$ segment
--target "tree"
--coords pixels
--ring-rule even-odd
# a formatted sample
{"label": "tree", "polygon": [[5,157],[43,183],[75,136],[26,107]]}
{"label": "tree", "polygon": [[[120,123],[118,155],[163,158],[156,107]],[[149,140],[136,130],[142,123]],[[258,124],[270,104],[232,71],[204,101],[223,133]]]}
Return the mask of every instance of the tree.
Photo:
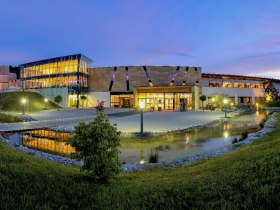
{"label": "tree", "polygon": [[74,147],[76,152],[71,154],[72,158],[82,159],[84,162],[82,169],[91,177],[102,182],[106,182],[116,175],[121,171],[121,164],[118,158],[119,151],[118,148],[120,145],[120,132],[117,131],[116,127],[110,124],[108,119],[103,112],[99,112],[95,120],[89,123],[81,123],[75,127],[74,134],[72,138],[67,143]]}
{"label": "tree", "polygon": [[223,95],[217,95],[212,98],[212,102],[214,106],[214,107],[218,107],[221,111],[222,110],[224,105],[225,105],[224,102],[224,101],[226,98],[229,102],[229,98],[227,96]]}
{"label": "tree", "polygon": [[87,96],[83,95],[79,98],[82,100],[82,110],[84,107],[84,103],[87,99]]}
{"label": "tree", "polygon": [[57,95],[56,97],[55,95],[54,101],[59,105],[62,101],[63,99],[61,95]]}
{"label": "tree", "polygon": [[279,94],[277,89],[275,87],[272,82],[269,82],[266,88],[265,89],[265,98],[267,102],[273,101],[277,101],[278,99],[278,94]]}
{"label": "tree", "polygon": [[204,101],[206,101],[207,97],[205,95],[201,95],[199,98],[202,103],[203,110],[204,112]]}

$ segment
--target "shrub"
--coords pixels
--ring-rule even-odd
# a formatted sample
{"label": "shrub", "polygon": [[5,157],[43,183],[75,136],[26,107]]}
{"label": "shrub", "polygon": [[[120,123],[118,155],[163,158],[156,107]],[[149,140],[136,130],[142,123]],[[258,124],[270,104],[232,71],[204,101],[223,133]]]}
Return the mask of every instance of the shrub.
{"label": "shrub", "polygon": [[108,119],[103,112],[99,112],[95,120],[89,123],[81,123],[75,127],[74,134],[72,138],[68,142],[71,146],[75,148],[76,152],[71,154],[72,158],[82,159],[84,162],[82,169],[91,177],[102,182],[107,182],[111,178],[118,174],[121,170],[121,164],[118,158],[119,151],[117,147],[120,146],[120,132],[117,131],[116,127],[110,124]]}
{"label": "shrub", "polygon": [[269,102],[265,102],[261,103],[261,107],[267,108],[265,107],[280,107],[280,101],[271,101]]}
{"label": "shrub", "polygon": [[236,137],[232,139],[232,144],[234,144],[238,142],[240,140]]}
{"label": "shrub", "polygon": [[247,138],[248,136],[248,131],[245,131],[241,133],[241,139],[239,140],[243,140]]}
{"label": "shrub", "polygon": [[[63,99],[61,95],[58,95],[54,97],[54,101],[59,105],[62,101]],[[58,107],[58,109],[59,109],[59,108]]]}
{"label": "shrub", "polygon": [[151,150],[151,152],[149,156],[149,163],[157,163],[158,161],[158,152],[156,151]]}
{"label": "shrub", "polygon": [[97,111],[98,112],[103,112],[105,108],[104,105],[105,101],[99,101],[98,99],[97,104],[95,107],[95,108]]}
{"label": "shrub", "polygon": [[0,113],[0,122],[7,123],[18,122],[20,122],[24,121],[22,119],[18,117],[13,115],[5,114]]}

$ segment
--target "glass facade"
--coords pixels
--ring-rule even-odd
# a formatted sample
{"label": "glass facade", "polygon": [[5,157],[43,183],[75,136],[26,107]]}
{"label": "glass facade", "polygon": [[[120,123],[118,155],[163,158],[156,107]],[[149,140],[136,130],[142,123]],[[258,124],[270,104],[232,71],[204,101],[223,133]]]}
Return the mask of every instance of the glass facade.
{"label": "glass facade", "polygon": [[244,80],[231,79],[215,78],[211,78],[209,81],[209,87],[220,87],[237,88],[261,88],[261,89],[265,88],[265,82],[263,81]]}
{"label": "glass facade", "polygon": [[153,111],[159,110],[157,111],[164,110],[180,110],[182,107],[184,103],[186,108],[186,109],[191,110],[192,108],[192,93],[158,93],[154,92],[156,93],[139,93],[138,95],[138,99],[139,103],[142,102],[144,103],[146,109],[155,110]]}
{"label": "glass facade", "polygon": [[44,60],[25,64],[21,65],[21,79],[23,84],[23,88],[25,89],[48,88],[67,87],[77,92],[84,89],[88,87],[88,81],[89,69],[91,60],[80,54],[74,55],[66,56]]}

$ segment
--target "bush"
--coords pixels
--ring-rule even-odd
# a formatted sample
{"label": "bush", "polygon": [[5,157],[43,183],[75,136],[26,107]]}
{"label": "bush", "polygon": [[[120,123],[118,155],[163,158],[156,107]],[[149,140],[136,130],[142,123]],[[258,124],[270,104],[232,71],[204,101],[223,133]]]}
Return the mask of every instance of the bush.
{"label": "bush", "polygon": [[149,163],[158,163],[158,152],[156,151],[153,152],[152,150],[151,153],[149,156]]}
{"label": "bush", "polygon": [[280,101],[271,101],[269,102],[265,102],[261,103],[261,107],[267,108],[265,107],[280,107]]}
{"label": "bush", "polygon": [[105,101],[99,101],[98,99],[97,104],[95,107],[95,109],[97,110],[97,114],[99,112],[103,112],[105,108],[104,105]]}
{"label": "bush", "polygon": [[22,119],[18,117],[13,115],[5,114],[0,113],[0,122],[7,123],[20,122],[24,121]]}
{"label": "bush", "polygon": [[240,140],[236,137],[232,139],[232,144],[234,144],[238,142]]}
{"label": "bush", "polygon": [[76,152],[71,154],[72,158],[76,158],[84,161],[84,165],[82,166],[82,170],[85,170],[88,175],[93,178],[102,182],[107,182],[111,178],[118,174],[121,170],[121,164],[118,158],[119,151],[117,147],[120,146],[120,132],[117,131],[116,127],[110,124],[108,119],[103,112],[99,112],[95,120],[89,123],[81,123],[75,127],[74,136],[69,140],[68,144],[75,148]]}
{"label": "bush", "polygon": [[248,131],[245,131],[241,133],[241,140],[243,140],[247,138],[248,136]]}

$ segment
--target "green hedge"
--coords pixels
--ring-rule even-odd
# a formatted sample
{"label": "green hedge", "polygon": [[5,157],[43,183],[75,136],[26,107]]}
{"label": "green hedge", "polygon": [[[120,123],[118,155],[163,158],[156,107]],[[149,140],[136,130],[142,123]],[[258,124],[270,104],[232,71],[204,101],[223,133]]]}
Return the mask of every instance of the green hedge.
{"label": "green hedge", "polygon": [[280,101],[273,101],[269,102],[265,102],[261,103],[261,107],[280,107]]}

